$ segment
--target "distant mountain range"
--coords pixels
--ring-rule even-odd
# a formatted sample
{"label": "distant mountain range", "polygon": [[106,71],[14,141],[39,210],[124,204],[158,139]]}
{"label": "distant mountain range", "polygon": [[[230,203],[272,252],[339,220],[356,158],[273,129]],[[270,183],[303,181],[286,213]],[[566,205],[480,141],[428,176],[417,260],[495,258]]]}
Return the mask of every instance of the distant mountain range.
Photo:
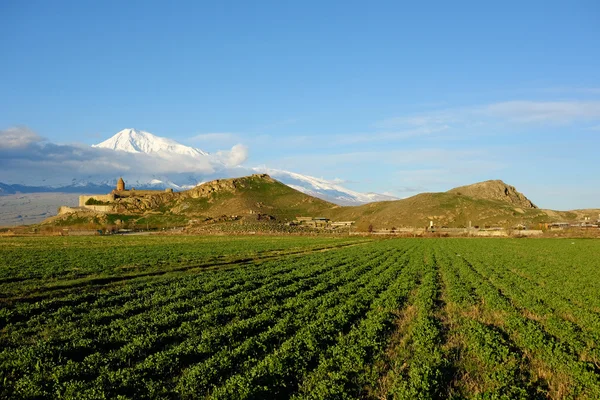
{"label": "distant mountain range", "polygon": [[[244,167],[232,167],[218,155],[211,154],[200,149],[181,144],[173,140],[135,129],[124,129],[105,141],[91,146],[93,148],[114,151],[121,157],[125,153],[134,157],[145,154],[155,160],[173,165],[174,169],[182,159],[189,164],[197,161],[211,166],[212,173],[179,172],[175,173],[156,173],[149,177],[147,174],[141,175],[128,171],[124,175],[127,186],[142,189],[159,189],[172,188],[179,191],[192,188],[201,183],[218,178],[232,178],[257,173],[268,173],[283,183],[301,192],[340,205],[355,205],[378,201],[397,200],[392,196],[374,193],[362,193],[351,190],[335,182],[283,170],[261,167],[250,168]],[[113,189],[118,176],[106,176],[101,178],[87,179],[72,179],[69,184],[52,186],[12,184],[0,183],[0,196],[19,193],[60,193],[83,193],[96,194],[105,193]]]}

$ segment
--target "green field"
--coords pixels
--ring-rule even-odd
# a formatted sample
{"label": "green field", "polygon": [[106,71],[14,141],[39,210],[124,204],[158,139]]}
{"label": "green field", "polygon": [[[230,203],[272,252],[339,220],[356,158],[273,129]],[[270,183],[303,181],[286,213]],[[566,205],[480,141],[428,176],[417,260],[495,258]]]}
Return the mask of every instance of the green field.
{"label": "green field", "polygon": [[0,238],[0,398],[139,398],[300,399],[571,398],[600,399],[600,241],[580,239],[410,239],[371,240],[355,238],[267,237],[117,236],[109,237]]}

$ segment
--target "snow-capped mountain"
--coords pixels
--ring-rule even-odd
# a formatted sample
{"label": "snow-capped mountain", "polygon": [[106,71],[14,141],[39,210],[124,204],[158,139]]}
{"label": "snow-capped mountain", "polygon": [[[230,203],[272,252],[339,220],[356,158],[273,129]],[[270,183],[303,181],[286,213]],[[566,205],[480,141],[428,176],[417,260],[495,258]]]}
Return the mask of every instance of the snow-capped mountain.
{"label": "snow-capped mountain", "polygon": [[256,167],[252,170],[262,173],[266,173],[290,187],[309,195],[323,199],[341,205],[354,205],[372,202],[398,200],[398,198],[387,195],[375,193],[363,193],[354,191],[346,188],[334,181],[313,177],[292,172],[264,167]]}
{"label": "snow-capped mountain", "polygon": [[[361,193],[346,188],[335,182],[287,171],[260,167],[255,167],[248,172],[256,172],[267,173],[289,186],[304,193],[343,205],[349,205],[380,201],[396,200],[397,198],[391,196],[374,193]],[[108,149],[133,153],[142,153],[164,157],[176,155],[182,155],[196,157],[212,157],[209,153],[199,149],[183,145],[173,140],[156,136],[148,132],[131,129],[124,129],[109,139],[91,147]],[[155,178],[148,182],[136,182],[137,187],[169,187],[179,190],[191,187],[189,180],[186,185],[167,178],[159,179]],[[238,174],[242,175],[248,173],[247,168],[238,168],[233,171],[221,171],[223,177],[233,177]],[[207,180],[205,177],[199,177],[197,184]]]}
{"label": "snow-capped mountain", "polygon": [[116,134],[107,140],[91,146],[97,148],[102,148],[131,153],[142,153],[154,155],[162,155],[173,154],[197,157],[209,156],[209,154],[199,149],[183,145],[171,139],[156,136],[148,132],[129,128],[120,131]]}
{"label": "snow-capped mountain", "polygon": [[[105,193],[113,188],[119,175],[123,175],[127,185],[139,189],[164,189],[185,190],[207,181],[222,178],[234,178],[259,172],[269,174],[286,185],[307,194],[341,205],[354,205],[377,201],[395,200],[395,197],[373,193],[361,193],[345,188],[338,182],[291,172],[263,167],[249,168],[238,165],[246,156],[245,146],[236,145],[229,151],[224,151],[211,154],[202,150],[179,143],[174,140],[154,135],[148,132],[134,129],[124,129],[105,141],[91,146],[87,152],[79,148],[75,149],[76,154],[84,153],[87,158],[86,170],[73,171],[73,175],[69,176],[61,175],[64,181],[50,184],[43,179],[40,184],[29,181],[29,185],[0,185],[0,195],[19,192],[23,193],[30,192]],[[77,178],[70,179],[77,173]],[[95,163],[90,165],[90,159]]]}

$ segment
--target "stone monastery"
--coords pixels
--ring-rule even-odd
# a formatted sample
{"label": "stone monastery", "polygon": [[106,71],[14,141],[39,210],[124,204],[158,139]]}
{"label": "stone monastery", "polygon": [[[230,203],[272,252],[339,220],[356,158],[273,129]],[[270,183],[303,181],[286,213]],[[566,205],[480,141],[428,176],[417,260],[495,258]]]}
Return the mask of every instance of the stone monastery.
{"label": "stone monastery", "polygon": [[99,211],[105,211],[104,208],[109,208],[116,200],[120,199],[141,197],[166,193],[173,193],[173,189],[168,188],[163,191],[159,190],[137,190],[134,188],[126,189],[124,180],[121,176],[117,182],[116,189],[111,190],[111,193],[104,195],[83,195],[79,196],[79,207],[82,207]]}

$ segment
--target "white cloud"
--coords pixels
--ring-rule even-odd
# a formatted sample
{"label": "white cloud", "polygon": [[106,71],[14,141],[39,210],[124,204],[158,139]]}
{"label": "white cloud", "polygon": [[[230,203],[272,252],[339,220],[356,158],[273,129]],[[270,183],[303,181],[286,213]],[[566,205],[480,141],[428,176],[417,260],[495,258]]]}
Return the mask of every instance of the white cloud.
{"label": "white cloud", "polygon": [[312,170],[313,168],[321,170],[336,167],[344,167],[355,166],[367,168],[376,165],[381,168],[408,167],[415,169],[425,165],[443,169],[451,165],[467,168],[476,168],[485,165],[486,168],[497,167],[493,153],[487,148],[477,148],[457,150],[438,148],[420,148],[418,149],[374,151],[361,151],[331,154],[300,154],[286,157],[273,161],[279,168],[289,170],[310,170],[309,174],[315,175],[319,173]]}
{"label": "white cloud", "polygon": [[[423,193],[428,191],[427,187],[421,186],[401,186],[394,188],[396,192],[404,194],[409,193]],[[386,192],[388,193],[383,193],[391,196],[391,192]]]}
{"label": "white cloud", "polygon": [[0,149],[21,149],[26,147],[33,143],[37,143],[43,141],[43,138],[31,130],[25,127],[11,127],[4,130],[0,130]]}
{"label": "white cloud", "polygon": [[492,117],[506,119],[512,122],[521,123],[551,123],[566,124],[584,121],[600,119],[600,101],[565,101],[547,102],[525,101],[508,101],[488,105],[480,108],[479,113]]}
{"label": "white cloud", "polygon": [[406,130],[379,132],[357,134],[337,135],[333,136],[331,142],[335,144],[352,144],[378,142],[394,141],[416,137],[432,135],[433,134],[443,132],[451,127],[448,125],[441,125],[437,126],[424,126]]}
{"label": "white cloud", "polygon": [[261,131],[267,130],[270,130],[287,126],[295,124],[299,121],[298,120],[297,118],[288,118],[282,120],[276,121],[266,124],[260,126],[255,129]]}
{"label": "white cloud", "polygon": [[473,134],[476,130],[477,135],[488,134],[500,127],[506,128],[506,124],[525,126],[529,128],[553,125],[569,125],[600,122],[600,101],[591,101],[573,100],[571,101],[508,101],[472,106],[451,108],[407,115],[386,119],[377,123],[375,127],[398,130],[391,133],[375,133],[371,135],[351,135],[345,140],[349,142],[403,139],[415,136],[434,136],[441,132],[445,138],[451,138],[452,132],[458,133],[461,138]]}
{"label": "white cloud", "polygon": [[420,128],[424,130],[424,133],[430,133],[426,130],[434,128],[446,127],[460,119],[456,110],[449,109],[447,110],[440,110],[404,116],[390,118],[380,121],[375,124],[376,127],[388,129],[392,128],[409,127]]}
{"label": "white cloud", "polygon": [[332,148],[344,145],[353,145],[373,143],[400,142],[410,139],[430,139],[461,140],[470,136],[492,135],[497,133],[499,127],[509,133],[513,132],[506,125],[522,125],[531,128],[536,126],[559,125],[600,122],[600,101],[587,101],[573,100],[571,101],[508,101],[479,105],[441,109],[389,118],[376,122],[372,132],[360,132],[341,134],[301,135],[280,137],[265,135],[254,137],[253,142],[258,146],[281,147],[312,148],[317,140],[320,148]]}
{"label": "white cloud", "polygon": [[155,155],[139,153],[130,153],[76,144],[60,145],[42,141],[41,137],[27,128],[10,128],[0,132],[0,168],[3,183],[23,183],[34,185],[44,181],[48,184],[62,184],[84,177],[90,180],[122,175],[144,179],[159,176],[168,176],[190,177],[207,176],[217,173],[227,174],[226,168],[236,167],[248,158],[248,148],[242,145],[235,145],[229,150],[201,157],[176,154],[165,154]]}
{"label": "white cloud", "polygon": [[591,87],[569,86],[554,87],[539,89],[538,91],[542,92],[551,93],[574,93],[588,95],[593,95],[600,94],[600,87]]}
{"label": "white cloud", "polygon": [[[270,146],[278,148],[284,147],[301,146],[314,146],[314,142],[315,138],[313,136],[303,135],[279,135],[261,134],[255,136],[250,140],[254,145],[262,147],[266,146]],[[322,141],[322,135],[319,139]]]}
{"label": "white cloud", "polygon": [[225,143],[229,143],[233,141],[239,140],[238,135],[232,133],[224,132],[222,133],[204,133],[196,135],[188,139],[187,141],[197,143],[201,143],[215,145],[221,145]]}
{"label": "white cloud", "polygon": [[237,144],[228,151],[223,151],[217,152],[216,156],[228,167],[235,167],[240,165],[246,161],[248,157],[248,148],[241,144]]}

